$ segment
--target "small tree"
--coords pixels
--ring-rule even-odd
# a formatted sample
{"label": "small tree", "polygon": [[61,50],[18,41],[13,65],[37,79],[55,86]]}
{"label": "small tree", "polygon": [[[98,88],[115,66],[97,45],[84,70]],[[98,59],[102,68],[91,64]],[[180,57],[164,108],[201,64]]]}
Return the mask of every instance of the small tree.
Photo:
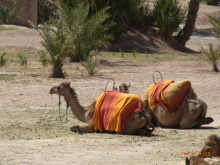
{"label": "small tree", "polygon": [[202,58],[206,61],[210,63],[212,65],[214,73],[215,72],[219,72],[219,70],[217,66],[218,59],[220,58],[220,47],[216,48],[213,47],[213,44],[209,44],[209,48],[207,50],[202,47],[201,46],[201,50],[204,55],[202,55]]}
{"label": "small tree", "polygon": [[52,72],[53,73],[49,76],[52,78],[62,78],[66,77],[64,76],[62,68],[64,63],[64,60],[67,54],[66,43],[66,36],[62,28],[62,22],[54,19],[53,21],[52,19],[50,24],[46,23],[43,24],[42,30],[39,30],[40,34],[43,38],[43,42],[42,43],[45,47],[48,52],[49,52],[51,59],[51,63],[53,67]]}
{"label": "small tree", "polygon": [[111,16],[107,12],[108,8],[104,8],[97,11],[91,16],[89,14],[89,3],[83,2],[80,0],[71,0],[71,6],[67,5],[63,0],[57,0],[56,5],[59,10],[58,11],[60,18],[62,21],[63,28],[66,34],[67,40],[66,44],[68,48],[68,55],[71,59],[72,62],[76,62],[85,61],[93,55],[92,53],[94,50],[98,50],[106,46],[111,38],[111,36],[107,33],[109,28],[114,24],[112,23],[106,23],[105,20]]}
{"label": "small tree", "polygon": [[154,7],[153,15],[157,25],[159,29],[159,31],[162,37],[168,40],[171,39],[173,32],[177,30],[178,29],[180,24],[184,21],[185,17],[185,13],[181,8],[181,7],[176,0],[157,0]]}
{"label": "small tree", "polygon": [[214,31],[213,32],[215,36],[215,37],[220,39],[220,19],[218,19],[209,15],[208,15],[210,23],[214,26]]}

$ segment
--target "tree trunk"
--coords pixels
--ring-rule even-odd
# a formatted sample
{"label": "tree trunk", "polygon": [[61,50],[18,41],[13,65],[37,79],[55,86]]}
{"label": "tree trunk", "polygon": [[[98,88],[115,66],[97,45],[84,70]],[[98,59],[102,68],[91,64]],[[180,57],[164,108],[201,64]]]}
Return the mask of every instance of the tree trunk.
{"label": "tree trunk", "polygon": [[213,67],[213,71],[215,72],[219,72],[219,70],[216,64],[214,64]]}
{"label": "tree trunk", "polygon": [[65,78],[64,74],[63,73],[62,66],[64,65],[54,65],[52,71],[52,75],[51,73],[50,78]]}
{"label": "tree trunk", "polygon": [[199,5],[201,0],[190,0],[188,8],[188,12],[184,28],[180,31],[179,32],[175,38],[175,39],[180,45],[185,46],[186,42],[190,39],[191,35],[192,35],[196,20],[197,16],[197,13],[199,9]]}

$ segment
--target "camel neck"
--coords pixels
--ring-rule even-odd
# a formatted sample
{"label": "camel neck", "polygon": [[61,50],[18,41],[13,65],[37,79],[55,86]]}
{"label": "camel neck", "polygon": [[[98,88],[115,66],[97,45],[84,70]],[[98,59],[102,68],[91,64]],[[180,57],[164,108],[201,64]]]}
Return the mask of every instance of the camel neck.
{"label": "camel neck", "polygon": [[80,104],[76,97],[76,96],[69,92],[65,95],[64,96],[66,100],[67,100],[70,107],[72,111],[76,118],[82,122],[86,122],[85,117],[85,111],[84,109]]}

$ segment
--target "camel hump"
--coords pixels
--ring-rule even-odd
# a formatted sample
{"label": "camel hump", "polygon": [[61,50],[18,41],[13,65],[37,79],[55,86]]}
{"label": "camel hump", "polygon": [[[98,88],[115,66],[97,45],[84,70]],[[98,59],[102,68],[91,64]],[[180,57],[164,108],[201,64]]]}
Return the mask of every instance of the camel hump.
{"label": "camel hump", "polygon": [[142,110],[143,108],[143,104],[141,99],[138,95],[122,93],[117,91],[107,91],[103,93],[96,99],[95,111],[94,114],[93,119],[95,130],[103,129],[105,130],[114,131],[118,133],[121,133],[126,123],[133,117],[135,113]]}
{"label": "camel hump", "polygon": [[164,104],[168,106],[171,111],[175,111],[178,107],[182,103],[185,98],[187,93],[188,93],[192,90],[191,83],[189,80],[184,80],[176,82],[170,84],[161,94],[161,99],[162,99]]}

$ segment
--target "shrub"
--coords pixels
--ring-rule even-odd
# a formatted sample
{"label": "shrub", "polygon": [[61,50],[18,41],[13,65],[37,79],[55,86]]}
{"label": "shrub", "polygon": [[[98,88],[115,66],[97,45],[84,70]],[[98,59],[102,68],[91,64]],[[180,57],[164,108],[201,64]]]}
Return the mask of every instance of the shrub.
{"label": "shrub", "polygon": [[6,54],[7,53],[2,53],[0,56],[0,67],[5,66],[7,61]]}
{"label": "shrub", "polygon": [[54,4],[47,0],[38,0],[38,22],[42,23],[50,20],[50,18],[56,18],[57,16],[57,11],[56,13],[57,9],[56,6]]}
{"label": "shrub", "polygon": [[7,6],[0,5],[0,24],[7,24],[12,21],[18,18],[21,11],[22,11],[22,7],[18,8],[16,6],[17,2],[16,0],[12,0],[10,5],[9,7]]}
{"label": "shrub", "polygon": [[178,4],[177,0],[157,0],[154,7],[153,16],[156,21],[157,26],[159,29],[160,34],[163,38],[168,39],[170,39],[172,36],[173,32],[174,32],[178,29],[180,24],[183,23],[183,22],[185,18],[185,11],[182,10],[180,5]]}
{"label": "shrub", "polygon": [[49,64],[49,60],[47,56],[47,53],[45,51],[41,51],[40,55],[40,59],[39,60],[41,63],[43,67],[45,67]]}
{"label": "shrub", "polygon": [[209,15],[208,15],[210,23],[214,26],[214,31],[213,32],[215,36],[216,37],[220,39],[220,19],[218,19]]}
{"label": "shrub", "polygon": [[27,61],[28,59],[26,55],[24,55],[20,54],[19,57],[20,63],[22,66],[27,65]]}
{"label": "shrub", "polygon": [[113,34],[116,37],[120,35],[131,22],[144,22],[149,13],[148,5],[146,2],[146,0],[87,0],[90,4],[90,14],[94,14],[95,13],[99,10],[106,7],[110,7],[108,10],[108,11],[111,16],[112,17],[108,18],[107,22],[115,22],[115,25],[110,28],[110,30]]}
{"label": "shrub", "polygon": [[63,0],[58,0],[57,7],[58,5],[59,11],[60,20],[62,20],[62,28],[64,31],[67,39],[65,44],[67,45],[68,49],[68,55],[71,59],[72,62],[78,62],[85,61],[92,56],[92,52],[99,50],[106,46],[111,38],[111,36],[107,33],[109,28],[113,25],[111,22],[109,23],[104,22],[111,16],[107,12],[108,8],[103,8],[91,15],[89,15],[89,4],[85,2],[84,3],[79,0],[75,0],[71,1],[73,5],[70,7],[61,1]]}
{"label": "shrub", "polygon": [[88,58],[86,61],[82,62],[82,64],[85,68],[85,69],[88,74],[88,75],[92,76],[96,75],[99,70],[100,70],[99,65],[97,60],[92,58]]}
{"label": "shrub", "polygon": [[207,50],[202,47],[201,48],[201,52],[203,53],[202,58],[206,61],[210,63],[212,65],[214,73],[215,72],[219,72],[219,70],[217,66],[218,59],[220,58],[220,47],[216,48],[214,48],[213,44],[209,44],[209,48]]}
{"label": "shrub", "polygon": [[63,29],[62,28],[62,22],[56,19],[52,19],[50,22],[50,24],[48,23],[44,23],[41,29],[42,30],[38,30],[43,39],[42,45],[43,44],[50,55],[51,61],[52,66],[53,66],[51,75],[49,76],[52,78],[63,78],[65,77],[63,73],[62,66],[63,68],[64,61],[67,55],[66,35],[65,34]]}

